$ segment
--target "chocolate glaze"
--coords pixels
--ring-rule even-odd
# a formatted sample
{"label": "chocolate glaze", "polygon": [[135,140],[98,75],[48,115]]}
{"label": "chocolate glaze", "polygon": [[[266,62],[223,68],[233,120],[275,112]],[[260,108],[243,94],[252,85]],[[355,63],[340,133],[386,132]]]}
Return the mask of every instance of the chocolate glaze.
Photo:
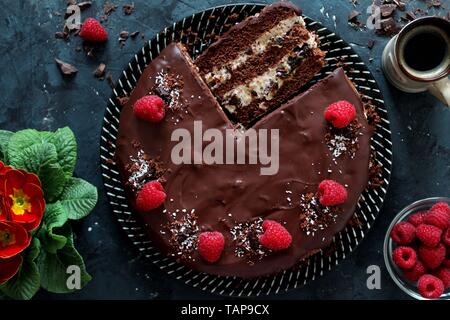
{"label": "chocolate glaze", "polygon": [[[203,120],[203,129],[216,128],[222,131],[232,126],[195,69],[186,53],[177,45],[171,44],[145,70],[130,98],[121,113],[116,158],[123,180],[127,181],[129,173],[124,169],[138,151],[136,147],[138,141],[142,150],[152,158],[159,158],[165,166],[164,182],[167,198],[163,206],[151,212],[138,213],[150,236],[164,253],[177,256],[181,262],[197,270],[213,274],[250,278],[275,273],[293,266],[309,255],[329,245],[334,235],[345,227],[352,216],[361,192],[367,187],[372,128],[367,123],[359,96],[341,67],[304,93],[272,112],[254,125],[254,129],[279,129],[280,139],[280,167],[278,173],[272,176],[260,176],[261,165],[174,165],[170,158],[172,147],[178,142],[171,142],[171,135],[174,129],[185,128],[193,134],[193,120]],[[290,249],[279,252],[268,252],[259,260],[250,261],[244,257],[236,256],[230,229],[238,223],[247,222],[257,218],[272,219],[283,222],[294,238]],[[301,228],[299,200],[302,194],[315,191],[322,179],[333,179],[348,187],[348,201],[339,207],[341,211],[336,222],[324,230],[308,236]],[[170,232],[164,226],[186,215],[183,211],[195,209],[199,231],[212,230],[223,232],[225,239],[225,249],[220,260],[214,264],[205,263],[195,250],[180,256],[172,245]],[[324,110],[329,104],[340,100],[346,100],[354,104],[357,110],[357,119],[360,124],[359,148],[353,158],[344,153],[334,161],[325,141],[328,125],[323,115]],[[180,95],[181,107],[174,111],[168,110],[165,119],[159,123],[150,123],[140,120],[133,115],[132,106],[137,99],[153,90],[156,74],[162,71],[181,77],[183,85]],[[127,190],[130,203],[134,203],[135,193]],[[169,213],[179,210],[176,219]]]}

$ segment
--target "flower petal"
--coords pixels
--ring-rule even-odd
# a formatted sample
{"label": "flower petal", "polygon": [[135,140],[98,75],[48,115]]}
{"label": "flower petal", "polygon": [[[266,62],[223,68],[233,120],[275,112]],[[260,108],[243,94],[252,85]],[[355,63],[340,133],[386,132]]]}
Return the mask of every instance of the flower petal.
{"label": "flower petal", "polygon": [[42,185],[39,178],[36,174],[32,173],[25,172],[26,178],[26,183],[30,183],[39,186],[41,189],[42,187]]}
{"label": "flower petal", "polygon": [[8,196],[13,194],[15,188],[16,189],[21,189],[24,184],[26,179],[24,174],[21,171],[17,170],[12,170],[5,173],[5,195]]}
{"label": "flower petal", "polygon": [[21,255],[17,255],[7,259],[0,259],[0,285],[4,284],[6,282],[12,278],[19,270],[21,266],[23,259]]}
{"label": "flower petal", "polygon": [[0,259],[6,259],[16,255],[25,249],[29,245],[30,241],[30,236],[23,226],[14,222],[0,221]]}

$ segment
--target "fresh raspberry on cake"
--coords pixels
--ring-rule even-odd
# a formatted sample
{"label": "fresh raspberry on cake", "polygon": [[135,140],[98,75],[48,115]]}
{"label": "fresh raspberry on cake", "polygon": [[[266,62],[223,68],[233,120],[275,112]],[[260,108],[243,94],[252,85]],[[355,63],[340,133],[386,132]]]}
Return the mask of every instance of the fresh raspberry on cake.
{"label": "fresh raspberry on cake", "polygon": [[319,201],[322,205],[327,206],[332,206],[342,204],[346,201],[348,196],[346,188],[337,182],[333,180],[323,180],[318,187],[318,191]]}
{"label": "fresh raspberry on cake", "polygon": [[271,220],[265,220],[262,225],[264,232],[259,238],[259,243],[264,247],[276,251],[286,249],[290,246],[292,241],[292,237],[288,230],[278,222]]}
{"label": "fresh raspberry on cake", "polygon": [[424,274],[418,281],[418,290],[420,294],[424,297],[428,299],[432,299],[440,297],[444,291],[444,286],[442,281],[438,278],[434,276],[429,274]]}
{"label": "fresh raspberry on cake", "polygon": [[198,248],[200,256],[206,261],[210,263],[217,262],[220,258],[224,248],[225,240],[223,234],[219,232],[216,231],[212,232],[203,232],[199,234],[198,239]]}
{"label": "fresh raspberry on cake", "polygon": [[439,246],[433,247],[428,247],[423,245],[419,247],[418,254],[420,258],[427,268],[434,269],[440,266],[443,261],[444,261],[446,254],[446,249],[444,245],[442,244],[437,245]]}
{"label": "fresh raspberry on cake", "polygon": [[165,114],[165,107],[164,102],[159,96],[153,95],[148,95],[139,99],[134,103],[133,110],[134,114],[139,118],[146,121],[153,122],[160,122],[164,118]]}
{"label": "fresh raspberry on cake", "polygon": [[394,242],[395,242],[400,245],[405,245],[411,243],[415,238],[416,233],[416,229],[411,223],[402,221],[396,224],[393,228],[390,234],[390,236]]}
{"label": "fresh raspberry on cake", "polygon": [[427,270],[423,263],[419,260],[417,260],[416,264],[410,269],[404,270],[403,274],[405,278],[413,282],[415,282],[423,275],[427,272]]}
{"label": "fresh raspberry on cake", "polygon": [[450,208],[448,204],[444,202],[439,202],[432,206],[433,207],[429,210],[432,211],[437,210],[446,212],[449,217],[450,217]]}
{"label": "fresh raspberry on cake", "polygon": [[442,232],[443,231],[434,225],[422,224],[416,228],[416,235],[419,240],[425,245],[430,247],[434,247],[438,245],[441,239]]}
{"label": "fresh raspberry on cake", "polygon": [[413,268],[417,261],[417,255],[414,249],[410,247],[402,246],[395,248],[392,254],[392,257],[394,262],[399,268],[404,269],[409,269]]}
{"label": "fresh raspberry on cake", "polygon": [[447,213],[445,209],[438,207],[439,208],[431,209],[429,212],[424,218],[424,222],[427,224],[435,226],[442,230],[446,229],[449,225],[449,221],[450,217]]}
{"label": "fresh raspberry on cake", "polygon": [[106,30],[104,28],[96,19],[92,18],[87,18],[83,23],[81,29],[79,33],[79,35],[82,39],[93,42],[103,42],[107,40],[108,38],[108,34]]}
{"label": "fresh raspberry on cake", "polygon": [[422,211],[415,213],[410,216],[409,215],[408,222],[410,223],[416,227],[424,223],[424,219],[426,215],[429,212],[425,211]]}
{"label": "fresh raspberry on cake", "polygon": [[331,104],[326,108],[324,115],[327,121],[331,122],[334,127],[339,128],[343,128],[349,125],[356,117],[356,110],[354,106],[350,102],[342,100]]}
{"label": "fresh raspberry on cake", "polygon": [[163,204],[166,198],[166,194],[163,187],[160,182],[155,180],[149,182],[145,184],[138,194],[136,200],[136,206],[139,211],[149,211],[157,208]]}
{"label": "fresh raspberry on cake", "polygon": [[439,278],[443,282],[444,286],[445,289],[450,287],[450,268],[445,267],[441,267],[436,271],[434,273],[435,276]]}
{"label": "fresh raspberry on cake", "polygon": [[450,227],[448,228],[443,232],[442,237],[442,242],[449,247],[450,247]]}

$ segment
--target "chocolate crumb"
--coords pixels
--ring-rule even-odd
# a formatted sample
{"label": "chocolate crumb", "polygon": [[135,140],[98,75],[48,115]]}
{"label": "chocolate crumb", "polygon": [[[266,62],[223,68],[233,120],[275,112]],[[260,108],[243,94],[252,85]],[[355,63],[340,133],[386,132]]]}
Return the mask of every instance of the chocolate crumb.
{"label": "chocolate crumb", "polygon": [[117,99],[120,105],[123,107],[128,103],[129,99],[129,97],[127,96],[123,96],[125,97],[117,97]]}
{"label": "chocolate crumb", "polygon": [[55,58],[55,62],[56,62],[62,74],[66,76],[71,76],[75,75],[78,71],[74,66],[57,58]]}
{"label": "chocolate crumb", "polygon": [[371,49],[374,47],[375,41],[371,39],[371,40],[368,41],[367,46],[370,50]]}
{"label": "chocolate crumb", "polygon": [[103,10],[104,14],[107,16],[111,15],[117,8],[118,6],[111,3],[111,2],[108,1],[104,3]]}
{"label": "chocolate crumb", "polygon": [[106,68],[106,65],[104,63],[100,63],[93,73],[95,77],[100,78],[104,76]]}
{"label": "chocolate crumb", "polygon": [[123,5],[123,13],[126,15],[130,15],[134,12],[135,8],[134,2],[130,4],[127,4]]}

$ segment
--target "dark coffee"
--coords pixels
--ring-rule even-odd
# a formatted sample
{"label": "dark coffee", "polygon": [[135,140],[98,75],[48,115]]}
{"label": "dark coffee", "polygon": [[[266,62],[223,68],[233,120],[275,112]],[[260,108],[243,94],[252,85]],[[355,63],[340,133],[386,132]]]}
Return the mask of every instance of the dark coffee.
{"label": "dark coffee", "polygon": [[403,54],[405,63],[412,69],[423,72],[431,70],[441,65],[447,54],[447,44],[444,38],[438,33],[425,31],[412,36],[405,45]]}

